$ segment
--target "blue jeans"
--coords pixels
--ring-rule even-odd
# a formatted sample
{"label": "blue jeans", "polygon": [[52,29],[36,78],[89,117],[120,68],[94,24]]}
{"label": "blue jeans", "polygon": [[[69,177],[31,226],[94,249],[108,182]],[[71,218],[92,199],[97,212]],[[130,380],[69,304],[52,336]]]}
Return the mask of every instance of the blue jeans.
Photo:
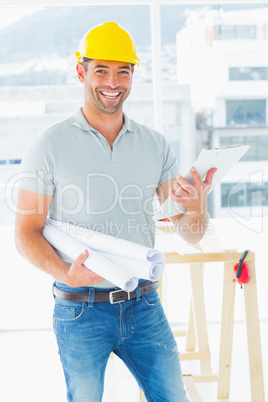
{"label": "blue jeans", "polygon": [[[57,284],[62,290],[84,292],[89,291],[89,302],[85,303],[65,301],[56,297],[53,321],[54,327],[67,386],[67,398],[69,402],[98,402],[102,400],[106,367],[111,351],[121,358],[132,373],[143,391],[148,401],[159,402],[189,402],[183,383],[177,346],[156,291],[151,292],[143,296],[116,304],[105,302],[94,303],[94,288],[69,288],[65,285]],[[107,290],[97,289],[98,293]]]}

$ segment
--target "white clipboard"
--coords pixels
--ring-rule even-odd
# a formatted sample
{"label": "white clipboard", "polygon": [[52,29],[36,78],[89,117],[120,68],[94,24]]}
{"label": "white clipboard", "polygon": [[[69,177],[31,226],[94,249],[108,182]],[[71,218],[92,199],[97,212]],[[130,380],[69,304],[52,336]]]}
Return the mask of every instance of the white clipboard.
{"label": "white clipboard", "polygon": [[[199,174],[204,181],[206,176],[208,170],[214,167],[218,169],[217,170],[213,178],[212,183],[214,187],[238,161],[248,150],[251,147],[248,145],[238,146],[233,146],[211,149],[212,150],[202,149],[197,159],[192,166],[194,166]],[[162,219],[171,217],[175,215],[181,214],[185,212],[185,208],[181,206],[178,202],[176,202],[170,197],[169,197],[156,212],[153,218],[156,221]],[[189,171],[184,177],[190,184],[193,184],[193,177]]]}

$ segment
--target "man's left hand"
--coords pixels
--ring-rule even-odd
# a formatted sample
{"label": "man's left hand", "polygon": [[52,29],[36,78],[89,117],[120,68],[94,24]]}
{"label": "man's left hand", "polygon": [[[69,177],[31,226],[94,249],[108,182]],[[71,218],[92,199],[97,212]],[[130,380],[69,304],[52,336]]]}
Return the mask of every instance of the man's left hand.
{"label": "man's left hand", "polygon": [[191,184],[180,175],[176,179],[173,183],[173,187],[170,190],[170,195],[173,200],[177,202],[181,205],[190,213],[201,215],[205,213],[207,208],[207,198],[210,190],[212,186],[212,181],[217,168],[211,168],[207,173],[205,180],[203,181],[198,173],[193,166],[190,170],[192,176],[195,183]]}

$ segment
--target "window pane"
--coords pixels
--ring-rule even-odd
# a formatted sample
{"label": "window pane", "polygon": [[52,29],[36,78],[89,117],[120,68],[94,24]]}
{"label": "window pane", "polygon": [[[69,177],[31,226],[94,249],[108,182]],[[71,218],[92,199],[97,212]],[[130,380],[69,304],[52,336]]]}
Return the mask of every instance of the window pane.
{"label": "window pane", "polygon": [[214,36],[216,40],[222,40],[241,39],[256,39],[256,26],[254,25],[218,25],[214,27]]}
{"label": "window pane", "polygon": [[266,124],[266,100],[226,100],[226,123],[228,126],[243,125],[255,126],[262,125]]}
{"label": "window pane", "polygon": [[251,81],[268,80],[268,67],[232,67],[230,68],[229,69],[229,80],[232,81]]}
{"label": "window pane", "polygon": [[253,183],[252,184],[240,183],[236,184],[232,183],[221,183],[221,206],[226,208],[227,207],[247,207],[268,206],[268,183],[266,182],[260,185]]}
{"label": "window pane", "polygon": [[268,160],[268,136],[237,136],[233,137],[227,136],[229,137],[220,137],[220,146],[237,145],[250,145],[250,149],[247,152],[241,159],[240,161],[249,161],[264,160],[262,161]]}
{"label": "window pane", "polygon": [[[57,85],[74,85],[79,86],[79,82],[76,77],[74,54],[83,35],[91,28],[105,21],[115,21],[128,30],[135,38],[138,49],[142,49],[148,54],[148,49],[151,45],[150,24],[150,6],[143,6],[113,5],[111,6],[100,6],[54,7],[42,8],[38,11],[1,30],[0,41],[0,86],[31,86],[44,85],[48,86]],[[143,73],[146,63],[134,72],[138,80]],[[148,55],[146,59],[152,59]],[[142,31],[138,26],[142,26]]]}
{"label": "window pane", "polygon": [[239,39],[256,39],[256,27],[253,25],[239,25],[237,26],[236,27],[236,38]]}
{"label": "window pane", "polygon": [[222,184],[221,185],[221,206],[224,207],[241,207],[246,206],[246,200],[245,183],[239,183],[234,185],[233,183],[224,183]]}

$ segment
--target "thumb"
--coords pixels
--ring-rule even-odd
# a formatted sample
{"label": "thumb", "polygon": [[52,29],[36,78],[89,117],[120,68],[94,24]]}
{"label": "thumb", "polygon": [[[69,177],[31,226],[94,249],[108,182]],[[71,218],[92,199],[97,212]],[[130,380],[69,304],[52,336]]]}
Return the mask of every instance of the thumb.
{"label": "thumb", "polygon": [[81,263],[82,265],[87,258],[88,258],[89,254],[89,253],[87,249],[85,249],[81,255],[80,253],[79,259]]}
{"label": "thumb", "polygon": [[215,173],[216,173],[217,169],[218,168],[212,168],[207,172],[206,179],[205,177],[204,183],[207,184],[211,185],[212,183],[213,178]]}

